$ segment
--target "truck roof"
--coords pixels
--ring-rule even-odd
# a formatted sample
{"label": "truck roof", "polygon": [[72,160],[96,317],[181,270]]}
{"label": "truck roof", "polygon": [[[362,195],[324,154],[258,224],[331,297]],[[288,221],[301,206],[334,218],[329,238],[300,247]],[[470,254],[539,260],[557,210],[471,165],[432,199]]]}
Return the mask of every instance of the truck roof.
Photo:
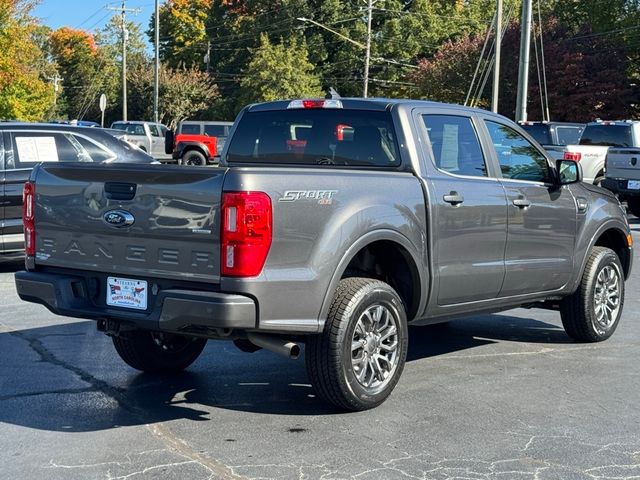
{"label": "truck roof", "polygon": [[[486,110],[459,105],[425,100],[401,99],[377,98],[342,98],[334,98],[340,101],[345,109],[380,111],[388,110],[394,106],[399,106],[408,108],[427,107],[445,108],[459,110],[462,112],[481,112],[485,114],[497,117],[502,117],[502,116]],[[254,104],[247,107],[248,111],[252,112],[276,110],[286,110],[289,105],[293,100],[284,100]]]}

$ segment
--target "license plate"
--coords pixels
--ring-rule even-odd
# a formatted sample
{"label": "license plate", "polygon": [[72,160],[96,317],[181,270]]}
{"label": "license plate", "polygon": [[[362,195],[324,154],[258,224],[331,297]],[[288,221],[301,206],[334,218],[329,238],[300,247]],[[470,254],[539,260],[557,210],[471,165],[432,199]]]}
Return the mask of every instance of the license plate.
{"label": "license plate", "polygon": [[627,188],[631,190],[640,190],[640,181],[636,180],[629,180],[628,183]]}
{"label": "license plate", "polygon": [[107,305],[142,310],[147,309],[147,296],[148,290],[146,281],[116,277],[108,277],[107,282],[106,301]]}

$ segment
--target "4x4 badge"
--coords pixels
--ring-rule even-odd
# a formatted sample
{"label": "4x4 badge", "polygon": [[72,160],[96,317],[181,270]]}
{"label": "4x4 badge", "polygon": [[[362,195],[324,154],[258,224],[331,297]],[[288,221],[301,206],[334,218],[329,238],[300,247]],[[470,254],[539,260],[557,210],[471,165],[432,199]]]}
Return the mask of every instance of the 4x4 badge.
{"label": "4x4 badge", "polygon": [[115,227],[124,227],[132,225],[134,223],[135,219],[132,214],[126,211],[122,210],[113,210],[106,212],[103,216],[103,221],[109,225]]}

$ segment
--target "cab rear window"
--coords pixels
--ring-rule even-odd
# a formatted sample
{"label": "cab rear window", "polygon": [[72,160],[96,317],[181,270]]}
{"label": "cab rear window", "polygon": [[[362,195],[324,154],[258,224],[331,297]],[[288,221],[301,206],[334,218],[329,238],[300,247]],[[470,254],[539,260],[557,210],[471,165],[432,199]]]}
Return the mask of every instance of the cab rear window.
{"label": "cab rear window", "polygon": [[632,133],[631,125],[606,125],[588,125],[584,131],[579,144],[584,145],[607,146],[612,147],[629,147],[633,146]]}
{"label": "cab rear window", "polygon": [[227,154],[227,163],[258,163],[308,165],[324,165],[378,167],[393,167],[401,164],[397,140],[389,112],[335,109],[293,109],[280,111],[247,112],[240,121],[232,138]]}

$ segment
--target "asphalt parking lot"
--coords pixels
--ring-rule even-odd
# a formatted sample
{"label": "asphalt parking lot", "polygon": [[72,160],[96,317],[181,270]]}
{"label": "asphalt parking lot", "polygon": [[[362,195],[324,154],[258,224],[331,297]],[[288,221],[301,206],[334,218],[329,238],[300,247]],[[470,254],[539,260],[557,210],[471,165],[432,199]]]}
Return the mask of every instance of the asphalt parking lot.
{"label": "asphalt parking lot", "polygon": [[[626,303],[621,324],[613,338],[601,344],[575,344],[565,335],[556,312],[523,309],[411,330],[408,364],[392,397],[376,410],[352,414],[338,413],[315,398],[306,376],[303,360],[290,361],[269,352],[241,353],[230,343],[210,342],[197,362],[183,375],[163,378],[139,374],[119,360],[109,338],[96,331],[93,322],[56,317],[41,306],[20,302],[15,292],[12,273],[21,267],[20,261],[0,261],[0,478],[13,479],[367,479],[640,479],[640,285],[640,265],[637,257],[635,272],[626,285]],[[640,222],[633,220],[635,245],[640,244]]]}

